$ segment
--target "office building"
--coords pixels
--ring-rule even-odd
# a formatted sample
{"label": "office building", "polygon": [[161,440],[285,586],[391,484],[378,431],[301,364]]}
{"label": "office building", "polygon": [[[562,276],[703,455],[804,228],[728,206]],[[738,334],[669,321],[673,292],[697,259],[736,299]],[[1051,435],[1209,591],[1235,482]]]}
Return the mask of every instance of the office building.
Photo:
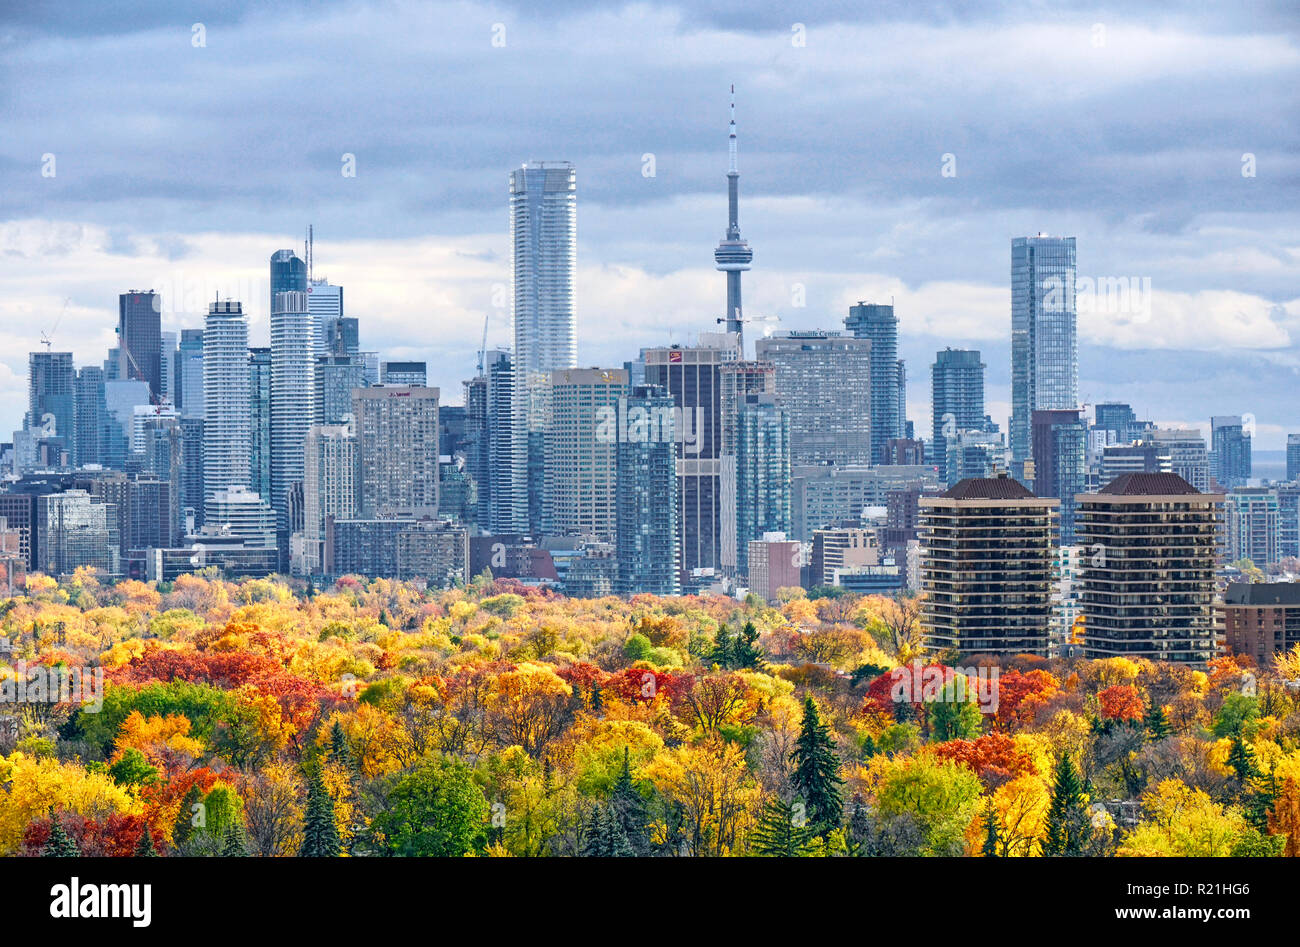
{"label": "office building", "polygon": [[1137,439],[1141,432],[1134,411],[1128,403],[1100,403],[1095,406],[1095,429],[1111,432],[1114,436],[1111,442],[1122,445],[1128,444]]}
{"label": "office building", "polygon": [[779,590],[783,588],[797,588],[801,586],[803,563],[802,543],[789,539],[782,533],[773,531],[749,542],[747,552],[749,592],[768,604],[777,603]]}
{"label": "office building", "polygon": [[1286,446],[1286,480],[1293,482],[1300,481],[1300,434],[1288,432]]}
{"label": "office building", "polygon": [[889,439],[905,438],[905,373],[903,363],[898,360],[898,322],[892,304],[871,304],[860,302],[850,308],[844,324],[854,338],[871,340],[871,446],[873,463],[887,463],[884,453]]}
{"label": "office building", "polygon": [[871,340],[845,337],[835,332],[789,332],[756,341],[757,358],[775,365],[777,397],[790,416],[792,464],[867,465],[878,461],[871,448],[872,386]]}
{"label": "office building", "polygon": [[331,354],[317,357],[314,375],[315,394],[313,412],[316,424],[335,425],[343,423],[352,414],[352,393],[355,389],[368,387],[367,366],[362,356]]}
{"label": "office building", "polygon": [[1213,477],[1222,489],[1246,485],[1252,474],[1252,434],[1243,416],[1216,416],[1212,418],[1211,460]]}
{"label": "office building", "polygon": [[751,542],[771,533],[789,534],[792,528],[791,500],[790,427],[789,415],[772,394],[745,394],[738,407],[736,421],[735,467],[736,499],[734,521],[736,558],[734,572],[742,576],[748,574],[748,549]]}
{"label": "office building", "polygon": [[570,369],[551,372],[549,381],[548,416],[545,427],[544,530],[548,535],[588,537],[605,544],[616,541],[616,446],[618,409],[627,395],[627,372],[621,369]]}
{"label": "office building", "polygon": [[119,295],[118,351],[119,357],[118,378],[125,380],[138,380],[149,384],[149,402],[156,403],[163,394],[162,373],[162,343],[160,317],[162,300],[152,291],[140,292],[134,291]]}
{"label": "office building", "polygon": [[105,578],[119,575],[120,569],[120,539],[118,507],[81,489],[62,492],[36,496],[35,512],[37,536],[36,545],[40,552],[40,559],[36,570],[54,577],[72,574],[79,567],[95,568]]}
{"label": "office building", "polygon": [[840,585],[845,574],[859,573],[872,567],[879,566],[881,559],[878,536],[874,530],[860,527],[837,527],[813,531],[809,577],[809,587]]}
{"label": "office building", "polygon": [[353,519],[358,514],[357,465],[357,448],[354,428],[349,425],[313,425],[309,430],[305,441],[303,560],[304,573],[315,574],[325,570],[326,523],[328,518]]}
{"label": "office building", "polygon": [[427,367],[425,362],[409,361],[386,361],[381,364],[380,384],[425,386],[427,381]]}
{"label": "office building", "polygon": [[690,574],[715,574],[722,568],[721,543],[722,502],[722,457],[721,366],[739,359],[736,334],[702,333],[699,346],[651,348],[642,351],[645,382],[665,389],[675,400],[679,533],[680,554],[678,558],[683,588]]}
{"label": "office building", "polygon": [[[936,359],[932,367],[932,417],[931,438],[932,462],[945,476],[948,468],[947,453],[949,442],[958,440],[961,433],[969,431],[981,431],[984,426],[984,365],[979,351],[947,349],[936,353]],[[947,482],[956,483],[962,476]]]}
{"label": "office building", "polygon": [[1204,437],[1196,429],[1153,429],[1143,433],[1143,441],[1157,446],[1162,454],[1167,453],[1170,458],[1170,471],[1184,479],[1198,491],[1207,492],[1210,488],[1210,463],[1209,454]]}
{"label": "office building", "polygon": [[1024,464],[1032,459],[1033,411],[1075,409],[1078,405],[1077,313],[1075,296],[1076,256],[1075,238],[1040,235],[1013,239],[1011,269],[1012,293],[1012,412],[1010,437],[1014,477],[1024,479]]}
{"label": "office building", "polygon": [[675,400],[663,387],[645,385],[632,387],[619,411],[616,462],[616,592],[625,595],[644,593],[663,595],[679,595],[678,495],[676,465]]}
{"label": "office building", "polygon": [[205,415],[204,402],[203,358],[203,329],[181,329],[176,360],[175,404],[181,410],[182,418],[203,419]]}
{"label": "office building", "polygon": [[885,507],[891,491],[912,487],[936,490],[940,485],[939,477],[932,466],[893,467],[887,466],[861,467],[814,466],[793,467],[791,481],[793,538],[803,541],[811,541],[813,531],[847,522],[860,523],[867,507]]}
{"label": "office building", "polygon": [[1075,516],[1075,497],[1086,490],[1087,455],[1087,425],[1079,409],[1066,410],[1037,410],[1032,413],[1032,478],[1026,470],[1026,479],[1031,479],[1038,497],[1059,499],[1060,503],[1059,528],[1060,545],[1067,546],[1074,544]]}
{"label": "office building", "polygon": [[249,369],[251,424],[251,443],[249,489],[270,501],[272,490],[272,452],[271,392],[272,360],[271,349],[267,347],[249,348]]}

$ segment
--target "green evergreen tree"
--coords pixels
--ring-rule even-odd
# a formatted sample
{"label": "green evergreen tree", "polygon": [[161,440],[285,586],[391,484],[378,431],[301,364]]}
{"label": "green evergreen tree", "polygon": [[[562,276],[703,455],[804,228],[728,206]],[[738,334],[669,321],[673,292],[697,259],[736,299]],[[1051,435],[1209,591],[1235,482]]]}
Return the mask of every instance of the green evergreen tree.
{"label": "green evergreen tree", "polygon": [[1233,737],[1227,761],[1228,766],[1232,768],[1236,775],[1239,784],[1245,786],[1253,779],[1261,775],[1254,751],[1239,733]]}
{"label": "green evergreen tree", "polygon": [[984,822],[985,837],[981,851],[982,857],[1000,857],[1001,836],[996,811],[991,798],[986,806]]}
{"label": "green evergreen tree", "polygon": [[709,657],[710,663],[716,664],[721,668],[725,669],[729,668],[732,656],[731,641],[732,635],[726,622],[719,625],[714,641],[714,645]]}
{"label": "green evergreen tree", "polygon": [[336,718],[330,730],[330,747],[328,753],[329,761],[351,766],[351,756],[346,737],[340,722]]}
{"label": "green evergreen tree", "polygon": [[650,849],[649,821],[646,803],[631,777],[629,753],[625,746],[623,764],[610,796],[610,807],[630,845],[637,855],[647,855]]}
{"label": "green evergreen tree", "polygon": [[242,833],[233,823],[226,827],[221,853],[222,857],[247,857],[248,853]]}
{"label": "green evergreen tree", "polygon": [[635,857],[637,853],[634,850],[618,819],[610,806],[597,804],[593,809],[588,821],[581,853],[582,857]]}
{"label": "green evergreen tree", "polygon": [[159,854],[152,838],[150,827],[146,824],[140,839],[134,853],[136,857],[157,857]]}
{"label": "green evergreen tree", "polygon": [[334,804],[326,789],[318,768],[311,774],[306,808],[304,819],[303,839],[299,854],[303,857],[335,857],[340,854],[341,846],[335,819]]}
{"label": "green evergreen tree", "polygon": [[183,799],[173,826],[173,837],[174,843],[178,848],[190,840],[195,828],[193,821],[195,813],[193,807],[201,803],[203,795],[197,784],[192,784]]}
{"label": "green evergreen tree", "polygon": [[66,832],[52,807],[49,812],[51,824],[50,832],[46,843],[41,853],[45,857],[75,857],[81,854],[77,843]]}
{"label": "green evergreen tree", "polygon": [[790,757],[795,767],[790,783],[806,806],[807,817],[814,833],[822,836],[840,825],[843,813],[843,806],[840,789],[844,782],[839,775],[840,762],[827,726],[821,723],[815,701],[810,694],[805,699],[804,712],[800,735]]}
{"label": "green evergreen tree", "polygon": [[1048,815],[1047,835],[1043,845],[1043,855],[1078,856],[1083,853],[1091,833],[1091,824],[1086,806],[1084,788],[1078,772],[1068,754],[1063,753],[1057,764]]}
{"label": "green evergreen tree", "polygon": [[1145,730],[1150,740],[1154,742],[1163,739],[1169,735],[1170,729],[1166,713],[1163,706],[1153,699],[1149,703],[1143,722]]}
{"label": "green evergreen tree", "polygon": [[800,825],[801,820],[793,804],[774,798],[764,805],[758,824],[750,836],[751,846],[757,855],[773,857],[797,857],[807,855],[812,834],[806,825]]}
{"label": "green evergreen tree", "polygon": [[746,621],[740,633],[733,638],[732,645],[732,667],[740,669],[758,668],[762,662],[762,652],[756,645],[759,634],[757,629],[752,621]]}

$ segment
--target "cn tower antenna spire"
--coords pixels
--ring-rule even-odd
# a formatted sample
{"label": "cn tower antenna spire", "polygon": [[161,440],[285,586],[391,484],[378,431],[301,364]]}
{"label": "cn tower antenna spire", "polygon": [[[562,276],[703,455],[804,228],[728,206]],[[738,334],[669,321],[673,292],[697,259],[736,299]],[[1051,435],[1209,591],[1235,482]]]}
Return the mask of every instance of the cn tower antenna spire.
{"label": "cn tower antenna spire", "polygon": [[735,88],[733,83],[731,89],[729,140],[729,173],[738,173],[737,148],[736,121],[735,118]]}
{"label": "cn tower antenna spire", "polygon": [[741,305],[741,272],[749,269],[753,254],[747,243],[741,238],[738,222],[738,185],[739,179],[735,114],[735,87],[732,83],[731,90],[729,136],[729,169],[726,176],[728,181],[728,227],[725,235],[715,251],[716,268],[727,274],[727,308],[724,318],[718,321],[725,323],[727,332],[735,333],[739,342],[744,324]]}

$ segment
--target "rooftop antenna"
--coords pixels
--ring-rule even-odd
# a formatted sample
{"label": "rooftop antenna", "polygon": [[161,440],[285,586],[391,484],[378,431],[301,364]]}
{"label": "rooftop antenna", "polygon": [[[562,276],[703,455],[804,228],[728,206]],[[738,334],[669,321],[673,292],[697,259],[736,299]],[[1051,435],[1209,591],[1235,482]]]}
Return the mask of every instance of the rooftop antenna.
{"label": "rooftop antenna", "polygon": [[313,262],[314,240],[313,229],[313,225],[309,224],[307,228],[307,235],[305,243],[305,258],[308,280],[310,283],[314,278]]}

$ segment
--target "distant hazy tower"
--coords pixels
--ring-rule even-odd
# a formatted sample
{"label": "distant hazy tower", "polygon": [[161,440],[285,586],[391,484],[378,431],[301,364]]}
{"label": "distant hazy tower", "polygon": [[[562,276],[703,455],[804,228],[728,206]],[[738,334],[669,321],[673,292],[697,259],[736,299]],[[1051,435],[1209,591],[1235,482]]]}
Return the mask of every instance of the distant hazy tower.
{"label": "distant hazy tower", "polygon": [[130,291],[119,296],[119,322],[118,329],[119,375],[120,379],[139,380],[148,382],[151,397],[155,402],[163,392],[162,377],[162,344],[160,324],[161,301],[153,291],[144,292]]}
{"label": "distant hazy tower", "polygon": [[1024,463],[1032,457],[1032,415],[1034,411],[1078,408],[1077,318],[1075,297],[1076,249],[1074,237],[1039,236],[1016,238],[1012,242],[1012,402],[1011,435],[1012,460],[1015,476],[1024,479]]}
{"label": "distant hazy tower", "polygon": [[210,304],[205,324],[203,340],[204,403],[205,411],[203,455],[204,459],[204,498],[211,522],[215,495],[231,488],[245,488],[249,484],[252,435],[248,338],[248,324],[239,301],[218,301]]}
{"label": "distant hazy tower", "polygon": [[278,528],[283,532],[287,526],[287,503],[290,486],[303,478],[305,438],[313,420],[315,389],[314,372],[316,360],[316,326],[308,307],[308,297],[305,292],[289,291],[274,295],[270,320],[271,352],[270,402],[271,442],[271,504],[277,515]]}
{"label": "distant hazy tower", "polygon": [[510,235],[512,245],[515,397],[513,424],[512,478],[528,503],[526,518],[511,523],[512,531],[525,531],[539,525],[542,491],[541,479],[546,387],[550,372],[577,367],[575,290],[576,268],[576,172],[571,162],[528,162],[510,174]]}
{"label": "distant hazy tower", "polygon": [[738,185],[739,179],[734,94],[734,85],[732,85],[731,117],[729,127],[729,169],[727,173],[729,205],[729,219],[727,231],[714,253],[717,270],[727,273],[727,306],[725,314],[726,331],[741,334],[743,324],[741,290],[741,272],[750,269],[753,254],[747,242],[741,239],[738,222]]}

